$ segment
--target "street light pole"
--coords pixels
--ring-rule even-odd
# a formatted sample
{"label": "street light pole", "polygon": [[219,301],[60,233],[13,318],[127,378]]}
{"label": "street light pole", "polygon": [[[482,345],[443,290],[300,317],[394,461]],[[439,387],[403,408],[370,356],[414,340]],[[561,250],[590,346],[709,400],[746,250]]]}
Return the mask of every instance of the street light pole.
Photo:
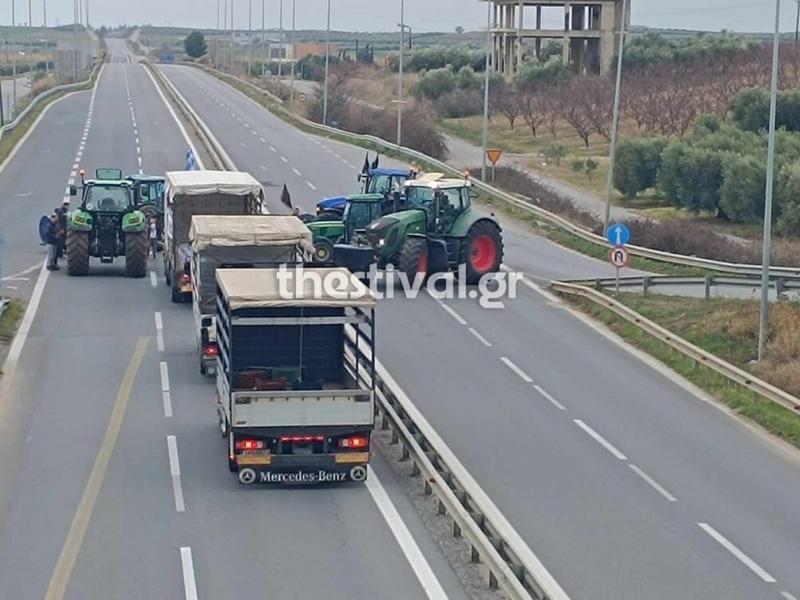
{"label": "street light pole", "polygon": [[770,101],[769,133],[766,175],[765,204],[763,232],[763,243],[761,289],[761,299],[758,344],[758,361],[763,360],[768,331],[769,297],[769,284],[771,249],[772,208],[773,194],[776,108],[779,56],[779,34],[780,0],[776,0],[774,37],[773,44]]}
{"label": "street light pole", "polygon": [[492,11],[492,0],[487,0],[487,23],[486,46],[485,69],[484,96],[483,131],[482,136],[482,155],[481,180],[486,182],[488,139],[489,105],[490,70],[491,66],[491,53],[492,43],[491,39]]}
{"label": "street light pole", "polygon": [[231,10],[230,15],[231,37],[231,41],[230,60],[229,67],[231,74],[233,74],[234,68],[234,60],[235,40],[234,17],[234,0],[230,0],[230,4]]}
{"label": "street light pole", "polygon": [[623,0],[622,13],[620,28],[614,97],[613,102],[612,123],[609,158],[608,172],[606,192],[606,201],[604,219],[604,232],[607,232],[610,222],[611,202],[613,191],[613,175],[614,171],[618,129],[622,67],[625,33],[627,22],[627,16],[628,0]]}
{"label": "street light pole", "polygon": [[295,61],[296,59],[294,46],[295,44],[296,22],[296,0],[292,0],[292,8],[291,53],[291,61],[290,66],[291,70],[290,81],[290,110],[294,110],[295,75]]}
{"label": "street light pole", "polygon": [[[16,117],[17,107],[17,51],[12,41],[12,52],[13,56],[12,65],[12,87],[13,107],[12,114],[8,117],[12,119]],[[15,0],[12,0],[12,26],[16,26]]]}
{"label": "street light pole", "polygon": [[403,106],[403,72],[405,27],[404,18],[404,0],[400,1],[400,34],[399,57],[398,95],[397,104],[397,126],[396,143],[399,148],[402,144],[402,128]]}
{"label": "street light pole", "polygon": [[29,72],[29,94],[31,98],[33,98],[34,70],[35,63],[33,62],[34,46],[34,36],[32,20],[32,0],[28,0],[28,18],[29,42],[30,48],[29,50],[31,62]]}
{"label": "street light pole", "polygon": [[43,28],[47,28],[47,0],[43,0]]}
{"label": "street light pole", "polygon": [[284,47],[283,42],[283,0],[279,0],[279,46],[278,69],[278,78],[281,79],[282,77],[282,68]]}
{"label": "street light pole", "polygon": [[262,43],[264,52],[262,52],[262,62],[261,77],[265,77],[265,70],[266,61],[264,55],[268,48],[266,37],[266,4],[265,0],[262,0],[262,38],[261,43]]}
{"label": "street light pole", "polygon": [[331,0],[327,0],[327,15],[326,38],[325,70],[324,79],[323,111],[323,125],[327,125],[328,101],[329,68],[330,48],[330,30],[331,8]]}
{"label": "street light pole", "polygon": [[214,60],[215,68],[218,67],[219,59],[219,52],[220,42],[219,38],[220,34],[220,0],[217,0],[216,5],[216,24],[215,47],[215,53]]}

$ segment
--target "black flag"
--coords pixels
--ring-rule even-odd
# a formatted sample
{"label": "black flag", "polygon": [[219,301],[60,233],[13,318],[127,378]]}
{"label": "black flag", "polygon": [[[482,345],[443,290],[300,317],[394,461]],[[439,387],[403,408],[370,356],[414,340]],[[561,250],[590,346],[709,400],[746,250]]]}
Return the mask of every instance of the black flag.
{"label": "black flag", "polygon": [[284,184],[280,199],[282,204],[284,204],[287,208],[292,209],[292,204],[290,194],[286,185]]}
{"label": "black flag", "polygon": [[378,169],[379,165],[379,154],[376,154],[376,156],[371,166],[372,169]]}
{"label": "black flag", "polygon": [[362,169],[362,174],[364,175],[368,175],[370,168],[370,164],[369,160],[368,151],[365,156],[365,160]]}

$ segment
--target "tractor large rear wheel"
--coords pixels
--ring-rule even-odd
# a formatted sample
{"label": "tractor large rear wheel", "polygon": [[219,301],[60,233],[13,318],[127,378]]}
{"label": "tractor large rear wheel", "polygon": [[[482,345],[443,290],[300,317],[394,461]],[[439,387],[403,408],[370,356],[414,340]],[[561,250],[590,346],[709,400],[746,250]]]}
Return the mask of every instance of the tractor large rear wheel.
{"label": "tractor large rear wheel", "polygon": [[408,237],[404,242],[399,254],[398,265],[398,270],[403,273],[408,277],[409,282],[412,282],[418,273],[425,277],[428,275],[428,255],[427,240],[419,237]]}
{"label": "tractor large rear wheel", "polygon": [[81,232],[68,230],[67,235],[67,271],[70,276],[86,276],[89,272],[89,236],[88,232]]}
{"label": "tractor large rear wheel", "polygon": [[137,278],[145,277],[147,270],[148,242],[146,230],[141,232],[127,233],[125,240],[125,254],[126,260],[125,267],[127,276]]}
{"label": "tractor large rear wheel", "polygon": [[483,220],[475,223],[470,229],[462,246],[459,264],[466,265],[466,284],[471,285],[477,284],[484,275],[497,273],[502,262],[504,249],[501,230],[493,221]]}

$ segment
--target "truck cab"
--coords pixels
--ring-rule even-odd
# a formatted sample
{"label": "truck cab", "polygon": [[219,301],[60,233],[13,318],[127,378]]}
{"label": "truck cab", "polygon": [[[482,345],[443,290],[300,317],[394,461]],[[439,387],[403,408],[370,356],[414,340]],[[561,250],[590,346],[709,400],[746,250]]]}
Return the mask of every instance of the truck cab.
{"label": "truck cab", "polygon": [[[375,302],[369,289],[345,269],[290,268],[286,269],[216,269],[219,352],[217,371],[218,414],[220,430],[225,439],[229,466],[242,484],[265,483],[286,483],[363,482],[367,477],[374,417],[375,348],[374,344]],[[327,292],[329,286],[316,284],[332,276],[337,278],[337,293]]]}

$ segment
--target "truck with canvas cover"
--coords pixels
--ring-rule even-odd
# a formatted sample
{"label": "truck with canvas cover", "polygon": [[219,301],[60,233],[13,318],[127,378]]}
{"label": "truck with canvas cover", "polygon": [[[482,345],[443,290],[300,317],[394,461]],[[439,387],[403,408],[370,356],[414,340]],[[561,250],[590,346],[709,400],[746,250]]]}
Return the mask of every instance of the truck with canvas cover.
{"label": "truck with canvas cover", "polygon": [[219,350],[217,371],[218,413],[221,432],[226,441],[229,469],[237,473],[240,483],[321,483],[366,480],[370,452],[371,433],[374,427],[375,332],[375,302],[370,290],[345,269],[297,268],[289,269],[217,269],[217,327]]}
{"label": "truck with canvas cover", "polygon": [[171,287],[172,302],[191,302],[192,290],[190,269],[191,249],[189,235],[192,217],[196,215],[259,215],[263,213],[264,194],[260,183],[248,173],[239,172],[194,170],[166,172],[166,195],[164,219],[164,271],[166,284]]}
{"label": "truck with canvas cover", "polygon": [[[90,268],[90,257],[100,258],[101,263],[112,263],[117,256],[125,256],[125,272],[130,277],[142,277],[146,275],[148,245],[145,216],[135,205],[130,183],[122,179],[121,169],[97,169],[95,179],[85,180],[85,173],[81,170],[81,206],[69,214],[67,222],[67,273],[72,276],[87,276]],[[76,196],[79,190],[72,184],[69,190],[71,196]]]}
{"label": "truck with canvas cover", "polygon": [[309,258],[313,249],[311,231],[295,216],[263,215],[238,216],[193,215],[189,238],[192,245],[191,276],[193,291],[193,311],[198,354],[200,358],[200,370],[203,375],[214,375],[218,351],[216,328],[216,284],[215,273],[217,268],[261,268],[300,264]]}

